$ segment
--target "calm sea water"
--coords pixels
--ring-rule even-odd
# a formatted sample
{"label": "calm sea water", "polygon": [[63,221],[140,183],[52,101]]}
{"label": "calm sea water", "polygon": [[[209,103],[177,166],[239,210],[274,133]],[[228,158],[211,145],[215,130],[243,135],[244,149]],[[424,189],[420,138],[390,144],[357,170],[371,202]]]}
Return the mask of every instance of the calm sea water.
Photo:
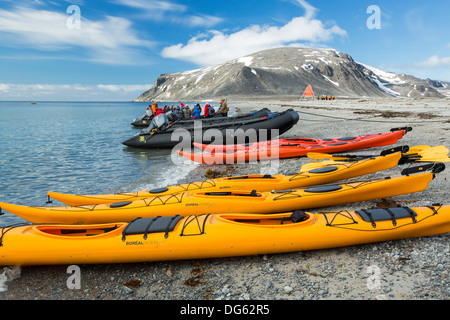
{"label": "calm sea water", "polygon": [[[189,173],[197,164],[187,162],[176,166],[172,163],[169,150],[154,150],[134,149],[125,146],[121,143],[139,132],[130,124],[133,119],[143,114],[149,103],[115,102],[38,102],[34,104],[27,102],[0,102],[0,201],[29,206],[41,206],[46,205],[48,191],[82,194],[94,194],[143,190],[175,183]],[[25,221],[7,212],[0,219],[0,226]],[[54,200],[54,205],[64,205]]]}

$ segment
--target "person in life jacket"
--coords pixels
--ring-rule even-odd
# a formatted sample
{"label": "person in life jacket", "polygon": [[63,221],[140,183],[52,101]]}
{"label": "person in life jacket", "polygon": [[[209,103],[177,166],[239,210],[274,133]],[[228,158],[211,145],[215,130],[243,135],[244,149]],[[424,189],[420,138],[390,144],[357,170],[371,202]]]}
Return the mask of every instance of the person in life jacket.
{"label": "person in life jacket", "polygon": [[193,108],[192,112],[192,116],[191,117],[196,119],[199,118],[200,118],[201,114],[201,109],[198,104]]}
{"label": "person in life jacket", "polygon": [[204,113],[204,117],[209,117],[210,115],[210,105],[208,104],[205,105]]}
{"label": "person in life jacket", "polygon": [[184,119],[190,119],[191,117],[191,111],[188,105],[184,105],[182,110],[183,112]]}
{"label": "person in life jacket", "polygon": [[194,112],[194,108],[197,107],[199,108],[201,114],[202,110],[202,109],[200,105],[201,104],[196,104],[196,107],[195,105],[192,109],[191,107],[191,112]]}
{"label": "person in life jacket", "polygon": [[177,106],[175,112],[177,116],[179,119],[183,119],[184,117],[183,112],[180,106]]}
{"label": "person in life jacket", "polygon": [[165,113],[167,113],[171,110],[169,105],[165,105],[163,111]]}
{"label": "person in life jacket", "polygon": [[153,103],[152,106],[152,111],[153,115],[156,115],[156,112],[158,109],[157,103]]}
{"label": "person in life jacket", "polygon": [[214,107],[209,104],[206,104],[205,107],[205,111],[204,113],[205,117],[209,116],[213,116],[215,114],[215,110]]}

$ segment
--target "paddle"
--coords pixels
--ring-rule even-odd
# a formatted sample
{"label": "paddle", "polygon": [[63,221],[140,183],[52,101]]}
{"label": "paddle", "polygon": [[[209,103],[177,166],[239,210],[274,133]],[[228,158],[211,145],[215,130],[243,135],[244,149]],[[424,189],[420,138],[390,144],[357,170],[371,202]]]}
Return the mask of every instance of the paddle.
{"label": "paddle", "polygon": [[[333,155],[324,153],[320,153],[310,152],[311,153],[307,153],[307,157],[311,159],[319,159],[317,160],[327,159],[340,161],[355,160],[364,159],[368,158],[375,157],[374,155]],[[398,147],[385,150],[380,153],[381,156],[398,152],[406,153],[410,151],[411,149],[407,146],[402,146]],[[420,146],[419,148],[413,150],[416,152],[420,150],[426,146]]]}
{"label": "paddle", "polygon": [[[403,147],[391,149],[383,151],[381,155],[390,154],[396,152],[402,152],[397,150],[401,150],[400,148],[407,151],[402,153],[402,157],[398,164],[401,164],[419,162],[450,162],[450,159],[448,155],[449,149],[444,146],[440,146],[432,147],[423,145],[412,147],[407,149]],[[313,169],[338,163],[351,162],[371,158],[376,156],[339,155],[335,156],[329,154],[313,153],[308,153],[307,156],[311,159],[330,159],[326,161],[308,163],[301,168],[302,171],[309,171]]]}
{"label": "paddle", "polygon": [[403,155],[402,159],[403,163],[418,162],[450,162],[450,158],[448,157],[449,149],[444,146],[437,146],[435,147],[430,147],[417,152],[409,152]]}

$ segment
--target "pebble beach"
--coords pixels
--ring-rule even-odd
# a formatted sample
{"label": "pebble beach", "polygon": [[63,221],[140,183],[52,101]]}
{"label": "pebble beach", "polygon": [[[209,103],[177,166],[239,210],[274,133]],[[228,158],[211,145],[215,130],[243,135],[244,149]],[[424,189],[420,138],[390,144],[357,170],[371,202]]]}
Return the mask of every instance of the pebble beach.
{"label": "pebble beach", "polygon": [[[275,301],[350,300],[448,300],[450,296],[449,267],[450,257],[449,234],[315,251],[215,259],[108,265],[80,265],[81,282],[79,288],[69,289],[67,266],[5,267],[0,270],[2,283],[0,300],[93,300],[222,301]],[[391,128],[409,126],[414,129],[395,145],[405,145],[450,146],[450,99],[416,99],[398,98],[392,99],[360,98],[356,99],[340,98],[331,101],[273,98],[275,99],[227,100],[230,106],[246,111],[266,107],[273,111],[280,111],[291,108],[299,112],[300,121],[282,137],[297,136],[315,138],[342,137],[390,131]],[[311,212],[348,210],[392,206],[424,206],[436,203],[450,204],[450,167],[434,179],[426,191],[414,194],[312,210]],[[198,166],[178,183],[204,180],[208,170],[213,169],[219,175],[259,174],[264,164],[237,164],[229,165]],[[281,160],[276,173],[286,173],[296,171],[311,160],[302,158]],[[400,175],[402,166],[361,178],[368,179]],[[365,154],[377,154],[387,148],[376,148],[352,153]]]}

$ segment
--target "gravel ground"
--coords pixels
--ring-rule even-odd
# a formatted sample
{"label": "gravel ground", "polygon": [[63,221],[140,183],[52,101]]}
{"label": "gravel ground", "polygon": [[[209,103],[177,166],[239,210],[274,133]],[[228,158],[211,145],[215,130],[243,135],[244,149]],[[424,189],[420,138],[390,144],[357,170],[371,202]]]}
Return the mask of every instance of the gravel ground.
{"label": "gravel ground", "polygon": [[[445,300],[450,299],[449,276],[449,234],[325,250],[233,258],[109,265],[80,265],[81,280],[79,289],[69,289],[67,266],[4,268],[1,275],[3,286],[0,299],[5,300],[129,300],[186,301],[235,301],[246,300],[248,304],[260,301],[331,300]],[[366,98],[329,101],[294,101],[290,100],[230,101],[229,105],[246,110],[267,107],[274,111],[291,107],[300,112],[300,123],[283,136],[299,136],[316,138],[337,137],[389,131],[390,128],[408,125],[414,128],[397,145],[450,145],[450,99],[395,99],[387,100]],[[389,205],[416,206],[450,202],[448,188],[449,169],[434,179],[426,191],[415,194],[327,208],[322,210],[357,209]],[[184,180],[189,181],[203,180],[207,169],[211,168],[229,175],[256,173],[262,170],[258,164],[222,166],[199,166]],[[308,159],[281,160],[277,173],[297,171]],[[367,176],[363,179],[398,175],[402,167]],[[360,153],[378,154],[382,147]],[[181,312],[180,307],[170,310],[176,313]]]}

